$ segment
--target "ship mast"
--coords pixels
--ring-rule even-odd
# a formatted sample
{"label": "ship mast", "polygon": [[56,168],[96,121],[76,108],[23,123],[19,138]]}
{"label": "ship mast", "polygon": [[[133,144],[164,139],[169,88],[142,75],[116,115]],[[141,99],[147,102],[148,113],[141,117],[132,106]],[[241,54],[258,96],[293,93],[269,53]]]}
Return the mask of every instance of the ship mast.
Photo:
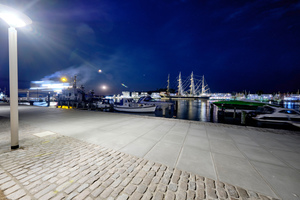
{"label": "ship mast", "polygon": [[190,93],[191,95],[195,95],[195,88],[193,76],[193,71],[191,74],[191,80],[190,78],[191,83],[190,88]]}
{"label": "ship mast", "polygon": [[205,85],[204,76],[203,74],[202,79],[202,89],[201,94],[202,94],[206,93],[209,89],[207,86],[209,85]]}
{"label": "ship mast", "polygon": [[168,74],[168,78],[167,83],[168,83],[167,88],[167,94],[169,94],[169,87],[170,79],[169,81],[170,77],[170,74]]}
{"label": "ship mast", "polygon": [[178,84],[178,95],[181,96],[182,94],[182,83],[181,76],[181,72],[179,73]]}

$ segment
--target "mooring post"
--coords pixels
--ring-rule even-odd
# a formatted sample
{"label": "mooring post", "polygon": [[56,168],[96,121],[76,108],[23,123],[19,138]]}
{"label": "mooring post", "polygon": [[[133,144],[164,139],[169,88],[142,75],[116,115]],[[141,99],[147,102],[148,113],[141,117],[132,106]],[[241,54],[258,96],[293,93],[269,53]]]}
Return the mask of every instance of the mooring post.
{"label": "mooring post", "polygon": [[246,111],[242,111],[241,116],[241,124],[244,125],[246,124]]}
{"label": "mooring post", "polygon": [[236,107],[234,107],[234,111],[233,116],[234,120],[236,117]]}
{"label": "mooring post", "polygon": [[50,93],[46,96],[48,97],[47,102],[48,104],[48,108],[50,105]]}

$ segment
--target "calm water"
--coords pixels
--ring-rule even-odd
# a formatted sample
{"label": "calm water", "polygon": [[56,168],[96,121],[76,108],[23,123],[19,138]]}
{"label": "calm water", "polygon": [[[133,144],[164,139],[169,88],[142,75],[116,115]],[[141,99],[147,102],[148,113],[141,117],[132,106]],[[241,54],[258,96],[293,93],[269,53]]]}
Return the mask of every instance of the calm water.
{"label": "calm water", "polygon": [[[198,121],[209,122],[214,121],[212,122],[217,122],[216,115],[214,112],[212,117],[210,111],[210,106],[213,102],[206,100],[175,100],[177,101],[173,101],[177,104],[177,116],[174,118],[180,119],[184,119]],[[284,102],[283,106],[286,108],[291,108],[300,111],[300,102]]]}
{"label": "calm water", "polygon": [[198,121],[202,121],[206,122],[211,121],[210,115],[210,102],[207,100],[175,100],[177,108],[177,114],[176,118],[181,119],[185,119]]}

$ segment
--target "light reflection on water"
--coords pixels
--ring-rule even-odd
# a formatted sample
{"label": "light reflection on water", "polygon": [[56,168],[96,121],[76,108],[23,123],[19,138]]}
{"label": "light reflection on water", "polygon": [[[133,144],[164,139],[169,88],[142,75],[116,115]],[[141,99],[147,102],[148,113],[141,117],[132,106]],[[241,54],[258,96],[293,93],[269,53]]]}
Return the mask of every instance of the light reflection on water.
{"label": "light reflection on water", "polygon": [[283,106],[286,108],[294,109],[300,111],[300,102],[284,102]]}
{"label": "light reflection on water", "polygon": [[197,121],[202,121],[206,122],[210,121],[210,110],[209,101],[205,100],[176,100],[177,111],[177,115],[176,118],[179,119],[185,119]]}

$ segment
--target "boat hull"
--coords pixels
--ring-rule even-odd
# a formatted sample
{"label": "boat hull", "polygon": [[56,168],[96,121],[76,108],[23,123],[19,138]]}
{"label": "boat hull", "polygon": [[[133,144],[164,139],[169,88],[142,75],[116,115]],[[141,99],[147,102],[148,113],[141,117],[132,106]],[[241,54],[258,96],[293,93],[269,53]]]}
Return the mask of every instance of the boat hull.
{"label": "boat hull", "polygon": [[121,112],[139,113],[154,113],[156,108],[156,106],[152,106],[151,104],[151,106],[135,107],[130,107],[120,106],[116,106],[115,105],[114,110]]}

